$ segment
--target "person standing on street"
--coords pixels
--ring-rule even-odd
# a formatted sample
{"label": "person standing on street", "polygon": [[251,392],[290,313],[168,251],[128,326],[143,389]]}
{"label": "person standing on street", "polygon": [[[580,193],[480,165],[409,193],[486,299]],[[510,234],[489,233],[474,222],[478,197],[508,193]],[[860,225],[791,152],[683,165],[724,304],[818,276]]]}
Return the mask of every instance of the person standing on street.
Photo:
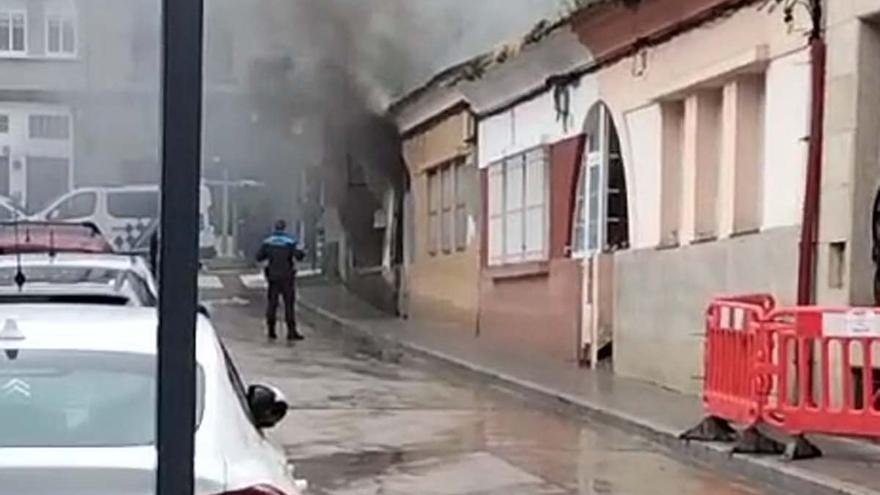
{"label": "person standing on street", "polygon": [[288,331],[287,336],[288,342],[304,339],[303,335],[298,331],[295,316],[295,297],[296,261],[300,261],[305,258],[305,253],[299,249],[297,238],[286,232],[286,221],[280,219],[275,223],[273,233],[263,241],[256,256],[257,262],[266,262],[264,273],[268,284],[268,297],[266,315],[268,338],[273,341],[277,339],[276,327],[277,313],[279,298],[283,300],[285,316]]}

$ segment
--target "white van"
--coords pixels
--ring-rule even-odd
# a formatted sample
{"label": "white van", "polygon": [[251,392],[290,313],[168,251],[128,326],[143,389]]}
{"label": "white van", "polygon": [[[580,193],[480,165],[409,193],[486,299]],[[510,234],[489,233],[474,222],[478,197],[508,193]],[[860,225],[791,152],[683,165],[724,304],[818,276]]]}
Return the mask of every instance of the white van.
{"label": "white van", "polygon": [[[160,199],[158,185],[130,185],[128,186],[79,188],[67,193],[50,204],[46,209],[31,218],[35,220],[54,221],[90,222],[96,225],[107,240],[117,252],[132,252],[149,243],[146,235],[151,235],[158,217]],[[212,257],[216,255],[216,236],[208,214],[212,204],[210,189],[202,184],[200,195],[199,221],[200,225],[199,245],[201,257]]]}

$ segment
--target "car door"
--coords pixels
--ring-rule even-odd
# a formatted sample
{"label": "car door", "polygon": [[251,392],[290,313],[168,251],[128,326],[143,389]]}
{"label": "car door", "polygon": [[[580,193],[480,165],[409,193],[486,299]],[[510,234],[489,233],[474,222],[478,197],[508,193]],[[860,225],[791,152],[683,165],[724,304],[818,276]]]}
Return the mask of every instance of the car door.
{"label": "car door", "polygon": [[[297,493],[292,476],[292,470],[282,452],[274,446],[260,429],[254,423],[247,401],[247,387],[225,346],[219,342],[230,385],[232,389],[248,423],[244,428],[247,445],[241,446],[234,455],[249,457],[246,463],[240,460],[231,467],[230,475],[235,479],[235,467],[254,466],[259,466],[258,470],[243,469],[249,475],[261,476],[267,479],[254,481],[266,482],[288,490],[292,493]],[[239,480],[231,479],[232,483],[248,484],[248,480]]]}
{"label": "car door", "polygon": [[159,199],[157,190],[120,190],[118,191],[108,191],[106,197],[106,207],[110,231],[109,240],[114,249],[118,252],[131,252],[135,250],[139,242],[158,216],[158,209]]}

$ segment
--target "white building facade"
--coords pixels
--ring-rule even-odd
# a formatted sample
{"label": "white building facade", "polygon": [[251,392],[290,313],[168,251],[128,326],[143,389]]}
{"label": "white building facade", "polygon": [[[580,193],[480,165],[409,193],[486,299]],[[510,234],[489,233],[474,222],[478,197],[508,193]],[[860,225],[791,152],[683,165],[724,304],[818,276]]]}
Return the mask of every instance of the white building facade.
{"label": "white building facade", "polygon": [[[783,303],[794,303],[797,287],[798,252],[809,132],[810,90],[810,59],[805,35],[799,29],[789,30],[781,18],[749,5],[609,64],[598,71],[600,98],[619,137],[619,149],[612,150],[624,163],[629,228],[629,250],[614,250],[612,266],[614,365],[615,372],[695,394],[702,388],[704,310],[714,296],[735,293],[771,292]],[[588,191],[607,186],[604,178],[599,186],[588,185]],[[640,12],[622,12],[623,16],[639,17]]]}

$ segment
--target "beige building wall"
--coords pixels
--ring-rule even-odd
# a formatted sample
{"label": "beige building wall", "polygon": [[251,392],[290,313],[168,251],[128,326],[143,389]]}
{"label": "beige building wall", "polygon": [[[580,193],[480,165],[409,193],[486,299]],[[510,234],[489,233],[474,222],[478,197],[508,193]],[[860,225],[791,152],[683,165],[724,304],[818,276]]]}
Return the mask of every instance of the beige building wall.
{"label": "beige building wall", "polygon": [[807,148],[810,62],[805,35],[797,30],[789,31],[780,13],[770,14],[750,6],[599,71],[599,95],[612,112],[620,136],[629,196],[632,249],[614,254],[614,371],[689,393],[698,393],[702,387],[704,311],[712,297],[726,293],[771,291],[785,303],[792,303],[796,294],[798,242]]}
{"label": "beige building wall", "polygon": [[880,58],[880,30],[876,23],[880,10],[880,0],[828,0],[827,32],[828,56],[826,99],[825,140],[821,190],[817,288],[819,303],[833,304],[874,305],[873,288],[874,266],[872,259],[871,218],[874,197],[880,185]]}
{"label": "beige building wall", "polygon": [[[480,181],[475,162],[474,131],[473,117],[468,109],[462,108],[436,118],[421,126],[404,140],[404,155],[411,178],[411,190],[413,211],[414,245],[411,261],[407,268],[408,311],[411,317],[452,323],[467,329],[476,329],[479,294],[480,243],[477,229],[480,209]],[[429,247],[429,209],[428,172],[456,159],[464,159],[465,167],[460,191],[466,204],[467,234],[466,247],[462,250],[432,253]]]}

